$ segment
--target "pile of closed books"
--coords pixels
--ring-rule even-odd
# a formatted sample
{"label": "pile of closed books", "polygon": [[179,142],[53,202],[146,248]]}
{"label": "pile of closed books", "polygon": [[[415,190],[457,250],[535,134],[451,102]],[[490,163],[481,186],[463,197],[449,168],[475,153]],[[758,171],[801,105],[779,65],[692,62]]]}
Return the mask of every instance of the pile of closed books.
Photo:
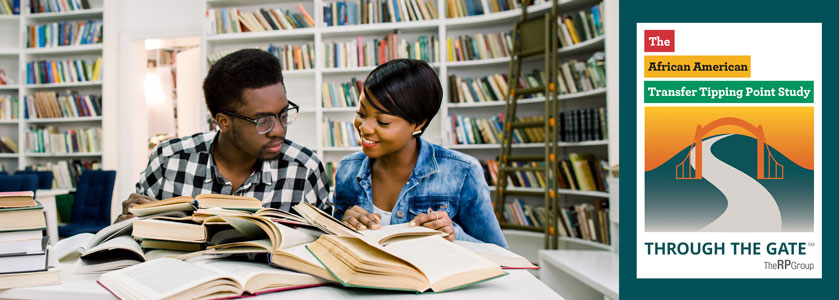
{"label": "pile of closed books", "polygon": [[34,200],[34,194],[31,190],[23,192],[6,192],[0,193],[0,289],[18,287],[58,284],[60,283],[59,270],[56,264],[49,264],[47,246],[48,237],[43,234],[46,227],[46,221],[42,205]]}
{"label": "pile of closed books", "polygon": [[[73,273],[104,273],[97,281],[120,299],[135,299],[139,296],[160,299],[228,298],[331,284],[348,286],[420,292],[431,291],[439,292],[468,285],[504,275],[501,266],[517,268],[536,268],[523,258],[503,249],[477,244],[450,243],[444,239],[442,232],[419,226],[411,227],[407,224],[386,226],[379,230],[355,231],[316,207],[304,202],[294,207],[297,214],[271,208],[263,208],[260,200],[250,197],[205,194],[194,197],[178,197],[135,206],[130,209],[136,218],[113,224],[96,234],[82,234],[60,241],[55,247],[55,254],[59,259],[79,254]],[[428,257],[447,257],[430,263]],[[378,269],[375,273],[364,271],[371,267]],[[433,271],[445,269],[444,273]]]}

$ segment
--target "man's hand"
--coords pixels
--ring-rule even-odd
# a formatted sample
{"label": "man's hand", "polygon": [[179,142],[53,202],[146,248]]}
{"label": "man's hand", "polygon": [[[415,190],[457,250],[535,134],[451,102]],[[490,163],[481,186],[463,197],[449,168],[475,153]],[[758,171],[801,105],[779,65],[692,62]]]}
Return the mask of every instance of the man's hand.
{"label": "man's hand", "polygon": [[381,216],[375,213],[371,213],[360,207],[356,205],[351,208],[344,213],[342,221],[348,225],[359,230],[374,229],[380,229]]}
{"label": "man's hand", "polygon": [[116,222],[120,222],[134,217],[134,215],[129,212],[128,209],[134,206],[141,204],[149,203],[155,201],[154,199],[141,194],[136,193],[132,193],[127,200],[123,201],[122,205],[123,209],[122,215],[117,218]]}
{"label": "man's hand", "polygon": [[410,223],[410,226],[415,226],[420,225],[429,228],[441,231],[447,234],[444,238],[450,241],[455,241],[455,232],[452,221],[446,211],[431,211],[429,208],[429,212],[417,215]]}

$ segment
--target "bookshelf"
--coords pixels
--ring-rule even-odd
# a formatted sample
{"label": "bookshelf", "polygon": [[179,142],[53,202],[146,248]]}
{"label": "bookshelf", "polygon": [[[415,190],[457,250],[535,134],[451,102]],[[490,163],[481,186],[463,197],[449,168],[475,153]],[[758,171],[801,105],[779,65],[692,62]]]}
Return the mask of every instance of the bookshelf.
{"label": "bookshelf", "polygon": [[[504,101],[491,102],[449,103],[450,89],[448,83],[450,75],[476,77],[508,72],[510,59],[506,57],[463,61],[449,61],[445,38],[466,35],[508,32],[512,30],[512,22],[521,17],[521,9],[514,9],[492,13],[487,5],[484,9],[485,13],[468,17],[446,18],[447,0],[434,0],[439,18],[431,20],[336,26],[326,26],[322,10],[325,4],[336,2],[331,0],[266,0],[222,1],[206,0],[203,5],[204,29],[201,38],[202,73],[206,74],[210,66],[206,58],[221,52],[254,47],[266,48],[270,45],[278,46],[311,43],[315,46],[314,69],[283,71],[289,99],[301,106],[300,115],[288,132],[288,138],[308,147],[316,152],[323,162],[338,162],[344,156],[362,149],[358,147],[334,147],[324,141],[325,120],[352,121],[356,107],[322,107],[322,84],[349,82],[353,77],[361,81],[374,66],[336,68],[326,67],[324,43],[341,43],[355,41],[360,36],[362,40],[381,39],[391,33],[397,33],[399,38],[412,42],[420,36],[434,36],[441,43],[437,50],[438,60],[427,60],[437,71],[444,91],[443,105],[423,136],[427,140],[473,156],[480,160],[494,159],[500,151],[497,144],[457,144],[450,128],[449,114],[460,114],[484,118],[503,112]],[[296,11],[299,3],[314,20],[316,27],[268,31],[214,34],[214,24],[207,11],[236,8],[241,11],[253,11],[260,8]],[[605,107],[608,112],[617,112],[617,84],[615,79],[615,85],[559,96],[563,110],[599,107]],[[559,49],[561,63],[572,57],[583,62],[595,52],[604,51],[608,44],[617,45],[617,23],[610,33]],[[559,144],[566,152],[591,153],[600,159],[617,161],[617,143],[608,139],[599,141],[563,142]],[[592,203],[611,197],[608,192],[560,189],[562,204]],[[517,229],[503,229],[509,240],[535,239],[534,249],[540,249],[544,237],[542,233]],[[602,1],[592,0],[559,0],[561,12],[588,9]],[[545,97],[520,100],[519,110],[537,115],[544,106]],[[562,237],[572,248],[606,250],[609,246],[586,240]],[[552,3],[548,1],[537,0],[528,10],[529,15],[539,15],[550,11]],[[536,154],[544,152],[543,143],[523,143],[512,146]],[[544,64],[540,59],[527,60],[522,70],[527,72]],[[617,63],[607,63],[608,74],[616,73]],[[530,203],[540,203],[541,197],[531,197]],[[536,262],[537,256],[534,250],[529,259]],[[615,129],[610,137],[618,135]],[[616,16],[618,11],[609,11]]]}
{"label": "bookshelf", "polygon": [[[60,83],[32,83],[27,80],[27,66],[30,62],[45,61],[69,61],[80,60],[95,64],[96,60],[103,56],[103,44],[101,39],[94,41],[94,37],[103,35],[102,28],[88,20],[97,20],[100,25],[104,18],[104,0],[87,0],[91,8],[54,12],[34,13],[30,11],[30,1],[21,1],[20,15],[8,16],[0,16],[0,66],[14,83],[8,85],[0,85],[0,96],[14,96],[18,102],[17,119],[0,119],[0,137],[8,137],[18,145],[18,152],[0,154],[0,165],[10,172],[30,166],[48,164],[56,166],[63,161],[82,160],[101,162],[103,158],[101,134],[91,139],[97,151],[58,152],[52,151],[37,152],[28,145],[27,134],[30,128],[38,128],[51,127],[62,133],[77,129],[97,129],[101,132],[103,118],[100,101],[96,116],[89,116],[79,111],[96,111],[93,107],[86,108],[75,105],[89,105],[81,102],[58,104],[68,106],[57,106],[60,117],[42,118],[25,117],[25,96],[43,92],[58,93],[60,97],[73,91],[81,95],[102,95],[102,80],[93,80],[92,65],[86,70],[83,65],[72,65],[73,70],[68,69],[66,75],[73,78]],[[65,39],[64,45],[43,45],[46,47],[28,47],[29,26],[47,26],[61,22],[70,26],[75,26],[75,40]],[[70,108],[75,108],[75,113],[68,112]],[[71,0],[80,5],[83,1]],[[100,72],[98,78],[106,78]]]}

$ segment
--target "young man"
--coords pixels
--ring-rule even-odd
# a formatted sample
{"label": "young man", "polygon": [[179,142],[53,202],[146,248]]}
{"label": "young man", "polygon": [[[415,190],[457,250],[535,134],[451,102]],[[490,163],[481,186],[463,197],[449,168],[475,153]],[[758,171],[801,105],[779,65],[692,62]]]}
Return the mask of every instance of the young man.
{"label": "young man", "polygon": [[206,103],[219,128],[218,132],[207,132],[163,142],[154,149],[147,167],[141,174],[141,179],[136,185],[136,192],[123,202],[123,212],[118,221],[132,217],[126,209],[134,205],[184,195],[193,196],[206,193],[251,196],[262,200],[264,206],[288,210],[301,201],[307,201],[323,209],[328,209],[327,199],[329,194],[324,167],[312,151],[285,138],[288,127],[296,118],[299,107],[287,99],[280,63],[276,57],[264,51],[253,49],[244,49],[225,56],[211,67],[203,85]]}

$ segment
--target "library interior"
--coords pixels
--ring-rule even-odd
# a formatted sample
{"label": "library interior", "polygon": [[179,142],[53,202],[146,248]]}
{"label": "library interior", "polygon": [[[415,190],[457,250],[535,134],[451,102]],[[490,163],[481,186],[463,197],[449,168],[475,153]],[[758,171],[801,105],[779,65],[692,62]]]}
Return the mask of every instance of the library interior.
{"label": "library interior", "polygon": [[619,231],[618,0],[145,0],[0,0],[0,299],[208,299],[245,297],[298,299],[430,297],[448,299],[531,297],[535,299],[618,299]]}

